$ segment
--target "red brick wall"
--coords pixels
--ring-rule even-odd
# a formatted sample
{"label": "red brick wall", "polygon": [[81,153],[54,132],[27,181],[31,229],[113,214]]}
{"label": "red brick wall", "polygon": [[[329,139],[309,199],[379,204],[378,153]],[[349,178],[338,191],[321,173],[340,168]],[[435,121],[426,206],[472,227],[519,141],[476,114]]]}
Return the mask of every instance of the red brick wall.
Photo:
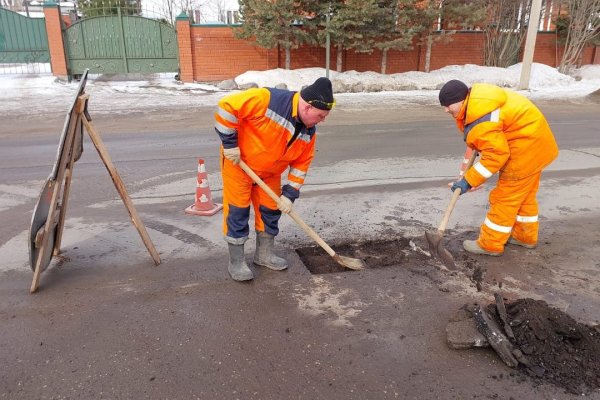
{"label": "red brick wall", "polygon": [[[214,26],[200,25],[190,26],[188,18],[178,18],[177,24],[180,66],[180,77],[184,82],[201,81],[216,81],[233,78],[241,73],[251,70],[265,70],[285,67],[285,51],[281,49],[267,50],[254,45],[251,41],[235,39],[231,26]],[[441,41],[433,44],[430,69],[435,70],[448,65],[483,64],[484,34],[478,30],[470,32],[460,32],[451,36],[451,41]],[[67,67],[61,28],[61,21],[68,25],[71,19],[66,16],[60,16],[57,6],[49,5],[44,7],[52,69],[54,75],[66,77]],[[386,73],[390,74],[411,71],[424,71],[426,47],[414,44],[412,49],[404,51],[390,50],[388,54]],[[539,32],[537,37],[534,61],[556,67],[562,58],[563,46],[557,45],[555,32]],[[342,67],[342,71],[381,71],[381,52],[359,53],[344,50]],[[325,67],[325,48],[317,46],[303,46],[291,51],[291,68]],[[590,46],[585,49],[582,56],[581,64],[600,64],[600,52],[597,47]],[[336,49],[332,44],[331,50],[330,69],[336,70]]]}
{"label": "red brick wall", "polygon": [[62,21],[59,10],[58,5],[47,5],[43,8],[48,41],[51,66],[53,75],[61,77],[66,79],[67,75],[67,67],[62,34],[61,21]]}
{"label": "red brick wall", "polygon": [[280,64],[276,50],[267,50],[254,45],[249,41],[234,39],[231,27],[209,26],[191,26],[192,49],[194,54],[193,68],[195,81],[214,81],[232,78],[249,70],[265,70],[277,68]]}
{"label": "red brick wall", "polygon": [[[557,45],[556,38],[556,34],[553,32],[539,32],[537,36],[534,57],[534,62],[546,64],[552,66],[558,66],[562,58],[564,51],[564,46],[560,44]],[[592,46],[588,46],[583,50],[581,64],[584,65],[594,63],[594,54],[595,48]]]}
{"label": "red brick wall", "polygon": [[[469,31],[467,32],[459,32],[450,36],[445,40],[434,42],[432,48],[430,66],[431,71],[450,65],[462,65],[467,64],[484,65],[484,42],[485,38],[483,32],[477,31]],[[419,66],[420,71],[424,70],[426,50],[426,46],[421,46],[419,54],[420,61]]]}
{"label": "red brick wall", "polygon": [[[281,49],[268,50],[255,46],[250,41],[234,39],[232,28],[228,26],[205,26],[197,25],[191,27],[194,81],[215,81],[229,79],[249,70],[265,70],[285,67],[285,51]],[[483,65],[484,33],[479,31],[455,33],[449,42],[441,41],[433,44],[430,69],[434,70],[449,65],[457,65],[470,64]],[[390,74],[411,71],[423,71],[425,62],[425,46],[414,45],[412,50],[402,51],[393,50],[388,52],[386,73]],[[540,32],[537,37],[534,61],[556,67],[562,56],[562,45],[557,47],[555,34],[551,32]],[[357,53],[353,51],[344,51],[342,71],[381,71],[381,51],[375,51],[371,53]],[[325,67],[325,51],[323,47],[302,46],[291,51],[291,68]],[[583,64],[599,63],[600,55],[595,55],[595,47],[587,47],[583,55]],[[336,69],[336,51],[332,44],[330,64],[331,71]]]}
{"label": "red brick wall", "polygon": [[535,62],[553,66],[557,66],[562,56],[562,46],[559,48],[556,44],[556,36],[554,32],[538,32],[533,61]]}
{"label": "red brick wall", "polygon": [[71,16],[68,14],[62,14],[61,16],[64,26],[67,27],[71,26],[72,24]]}
{"label": "red brick wall", "polygon": [[191,36],[190,23],[188,18],[182,18],[178,17],[176,22],[178,46],[179,50],[179,60],[180,66],[179,77],[182,82],[192,82],[195,80],[194,67],[194,61],[196,54],[192,48],[192,41]]}
{"label": "red brick wall", "polygon": [[[311,67],[320,66],[324,67],[326,60],[325,48],[316,46],[302,46],[291,51],[291,69],[307,68]],[[280,48],[279,51],[280,68],[285,68],[285,49]],[[331,55],[330,63],[333,66],[335,56]]]}

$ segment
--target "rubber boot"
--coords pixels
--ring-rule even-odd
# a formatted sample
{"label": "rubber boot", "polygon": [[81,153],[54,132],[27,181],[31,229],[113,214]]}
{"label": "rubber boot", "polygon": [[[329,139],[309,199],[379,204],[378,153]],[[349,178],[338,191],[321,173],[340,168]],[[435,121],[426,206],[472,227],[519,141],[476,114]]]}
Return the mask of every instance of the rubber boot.
{"label": "rubber boot", "polygon": [[253,279],[253,275],[251,271],[246,263],[244,255],[244,245],[235,245],[228,242],[229,254],[230,257],[229,261],[228,270],[232,278],[237,281],[244,281]]}
{"label": "rubber boot", "polygon": [[512,237],[510,237],[508,241],[509,245],[510,244],[521,246],[528,249],[535,249],[537,245],[538,244],[530,244],[522,242]]}
{"label": "rubber boot", "polygon": [[287,261],[283,258],[279,257],[274,254],[274,236],[264,232],[257,232],[256,252],[254,258],[254,263],[258,265],[266,267],[270,269],[279,271],[284,270],[288,267]]}
{"label": "rubber boot", "polygon": [[500,256],[504,253],[500,252],[491,252],[481,248],[476,240],[465,240],[463,243],[463,248],[467,251],[473,254],[483,255],[494,256]]}

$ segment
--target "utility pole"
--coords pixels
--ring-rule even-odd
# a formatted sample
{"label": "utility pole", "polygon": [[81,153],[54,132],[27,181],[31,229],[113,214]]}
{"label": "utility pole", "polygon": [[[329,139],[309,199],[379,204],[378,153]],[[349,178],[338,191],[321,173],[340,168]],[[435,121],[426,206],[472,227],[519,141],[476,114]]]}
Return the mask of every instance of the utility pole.
{"label": "utility pole", "polygon": [[524,53],[522,63],[522,67],[520,81],[518,88],[520,90],[524,90],[529,88],[529,83],[537,35],[540,17],[542,0],[532,0],[529,22],[527,33]]}

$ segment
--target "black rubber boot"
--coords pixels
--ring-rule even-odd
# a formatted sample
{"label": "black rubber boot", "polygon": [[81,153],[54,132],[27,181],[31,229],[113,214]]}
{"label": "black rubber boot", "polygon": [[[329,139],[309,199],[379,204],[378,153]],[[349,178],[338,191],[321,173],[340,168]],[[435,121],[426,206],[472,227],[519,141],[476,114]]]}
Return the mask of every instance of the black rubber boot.
{"label": "black rubber boot", "polygon": [[244,245],[235,245],[228,242],[229,254],[230,258],[229,261],[228,270],[232,278],[237,281],[244,281],[253,279],[253,274],[246,263],[244,255]]}
{"label": "black rubber boot", "polygon": [[266,267],[273,270],[285,270],[288,266],[287,261],[283,258],[279,257],[274,254],[274,236],[264,232],[257,232],[256,252],[254,258],[254,263],[258,265]]}

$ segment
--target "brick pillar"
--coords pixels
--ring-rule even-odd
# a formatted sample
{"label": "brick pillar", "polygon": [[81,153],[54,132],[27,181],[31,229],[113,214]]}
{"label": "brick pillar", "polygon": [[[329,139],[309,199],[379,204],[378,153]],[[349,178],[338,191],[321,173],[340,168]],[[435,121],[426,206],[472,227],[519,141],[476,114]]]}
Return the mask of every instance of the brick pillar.
{"label": "brick pillar", "polygon": [[176,18],[176,25],[179,54],[179,77],[182,82],[194,82],[193,47],[192,49],[191,30],[189,17],[183,12],[178,16]]}
{"label": "brick pillar", "polygon": [[48,2],[43,4],[43,9],[45,17],[45,24],[47,33],[50,57],[51,67],[53,75],[65,80],[68,78],[67,63],[62,33],[60,9],[57,3]]}

